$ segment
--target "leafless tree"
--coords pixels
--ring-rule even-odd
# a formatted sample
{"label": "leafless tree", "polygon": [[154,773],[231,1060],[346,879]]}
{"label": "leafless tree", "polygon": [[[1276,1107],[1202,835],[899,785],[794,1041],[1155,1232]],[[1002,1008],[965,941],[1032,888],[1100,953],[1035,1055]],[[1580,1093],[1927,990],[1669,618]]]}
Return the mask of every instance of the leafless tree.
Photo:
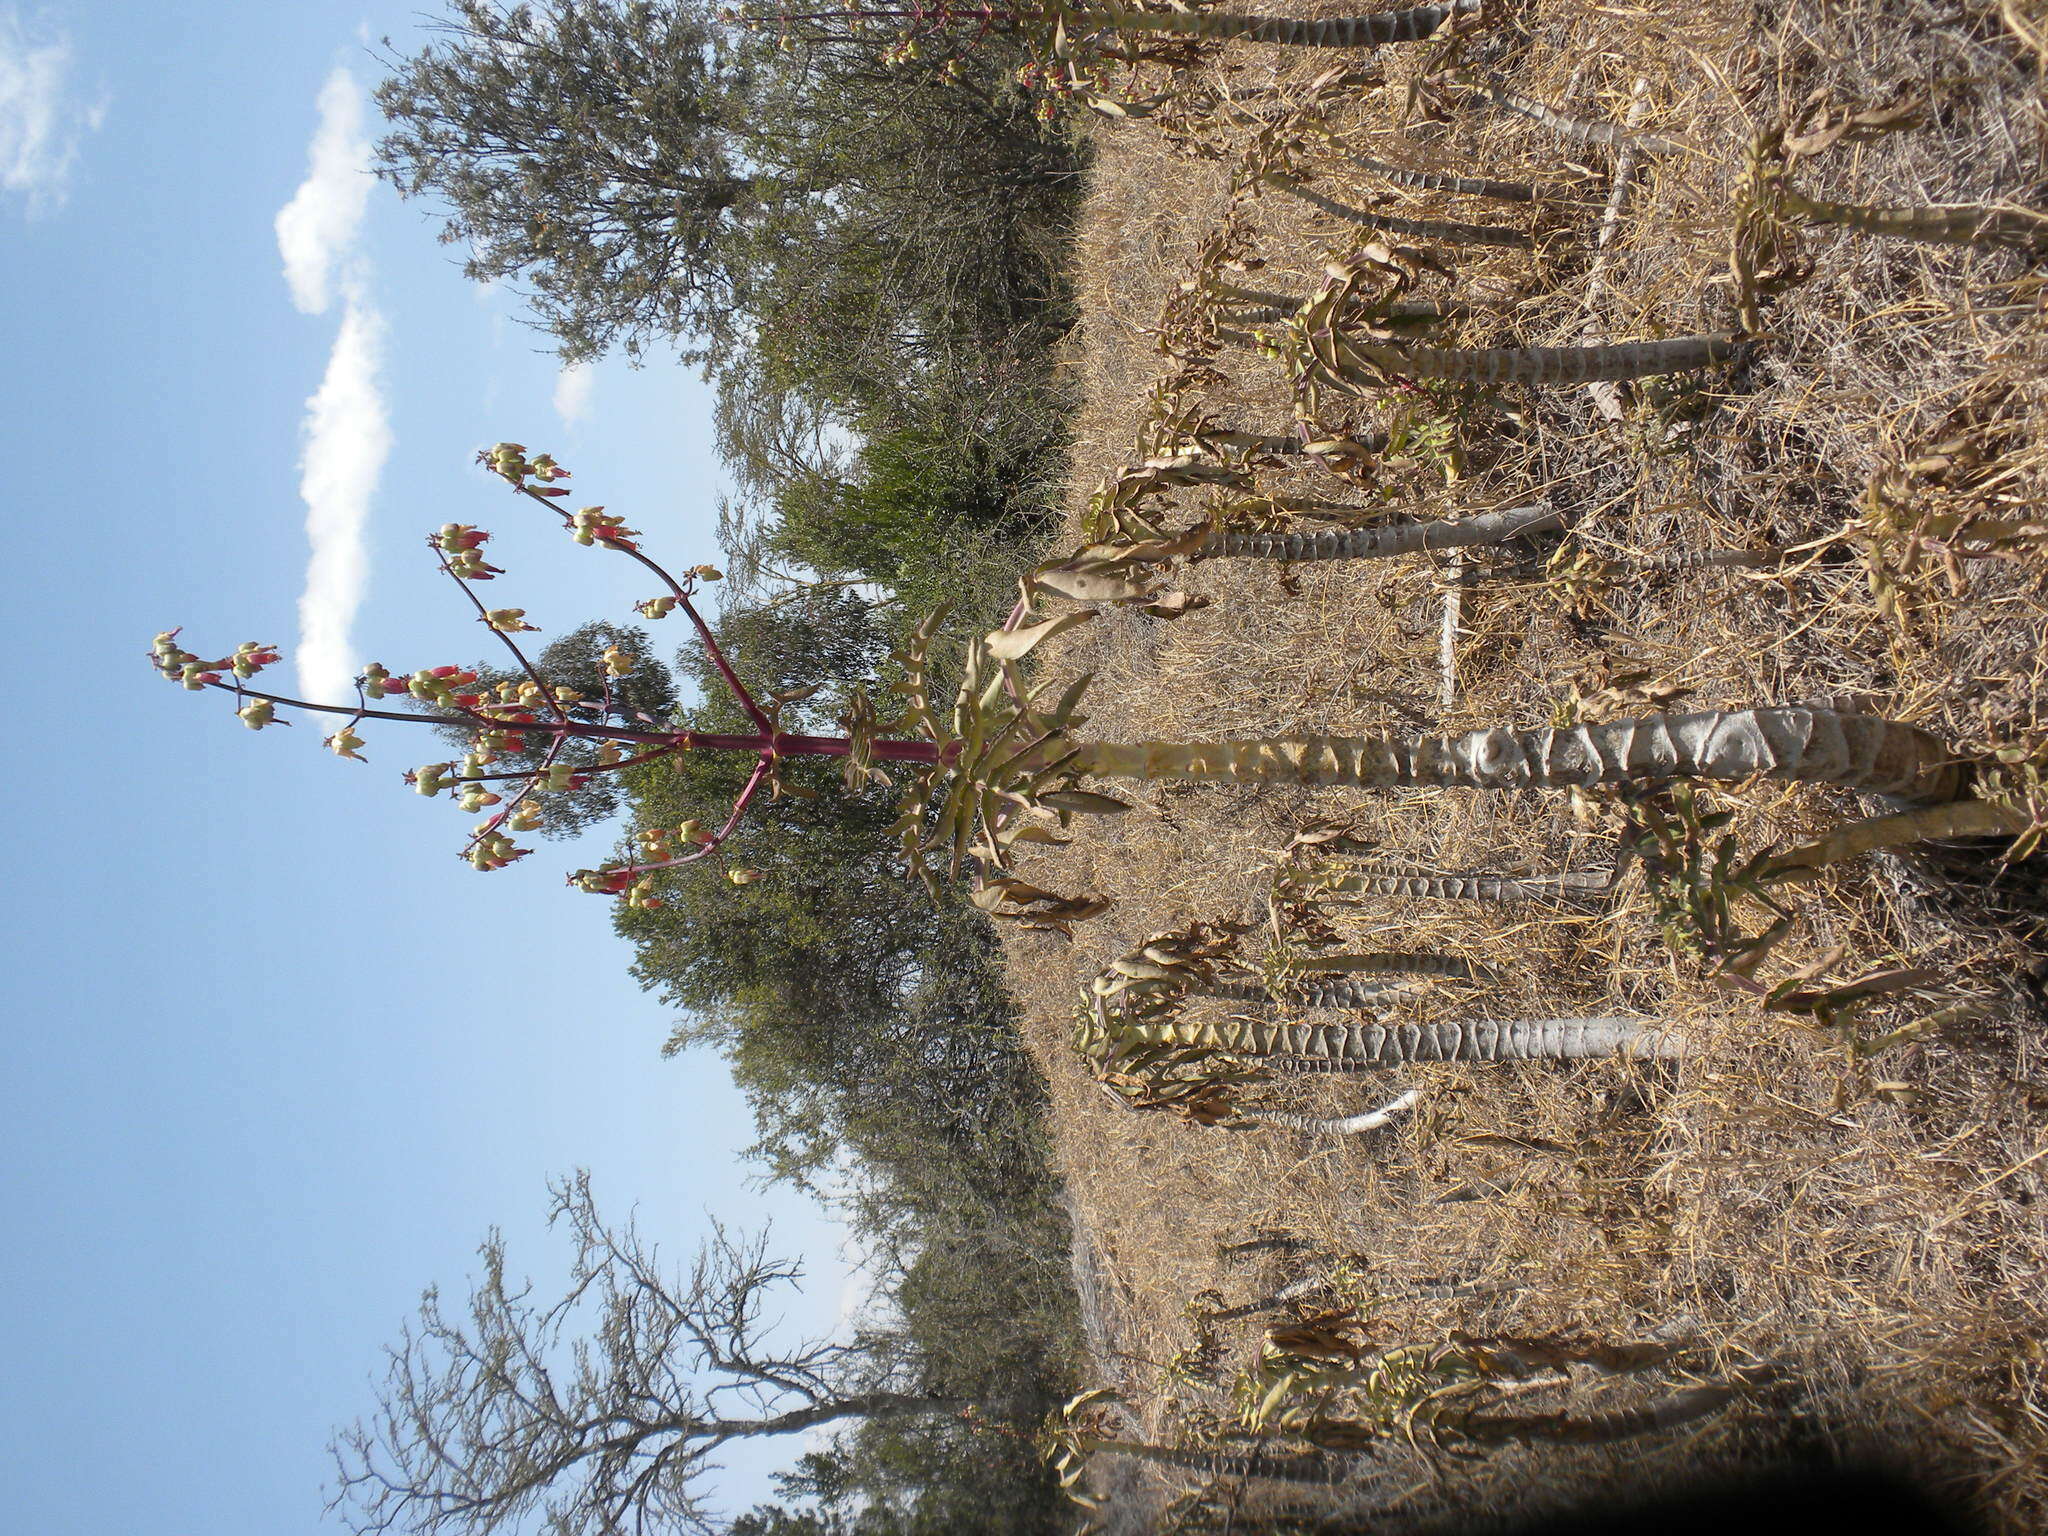
{"label": "leafless tree", "polygon": [[484,1267],[463,1315],[448,1312],[432,1288],[393,1347],[375,1414],[338,1434],[332,1446],[339,1474],[330,1504],[355,1534],[407,1530],[427,1536],[481,1536],[502,1531],[545,1531],[549,1536],[716,1529],[702,1483],[721,1447],[738,1440],[797,1433],[845,1419],[956,1411],[961,1404],[904,1390],[893,1361],[872,1342],[774,1341],[765,1307],[773,1291],[800,1278],[799,1265],[767,1256],[764,1237],[733,1238],[717,1227],[686,1273],[667,1274],[632,1225],[606,1225],[593,1204],[586,1174],[553,1184],[550,1224],[566,1224],[577,1247],[566,1295],[542,1303],[529,1282],[507,1282],[504,1238],[494,1230],[479,1249]]}

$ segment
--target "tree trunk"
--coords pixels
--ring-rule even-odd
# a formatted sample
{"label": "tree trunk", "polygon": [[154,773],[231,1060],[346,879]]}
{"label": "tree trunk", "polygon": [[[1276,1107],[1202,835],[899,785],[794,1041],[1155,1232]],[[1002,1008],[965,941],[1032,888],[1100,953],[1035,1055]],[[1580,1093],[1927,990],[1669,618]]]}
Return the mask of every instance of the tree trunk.
{"label": "tree trunk", "polygon": [[1097,777],[1365,787],[1452,786],[1517,789],[1692,779],[1739,781],[1754,777],[1831,784],[1924,802],[1954,800],[1965,786],[1966,770],[1938,740],[1914,727],[1868,716],[1797,706],[1661,715],[1596,724],[1517,731],[1496,729],[1422,738],[1330,737],[1265,738],[1213,743],[1079,743],[1066,764],[1078,773]]}
{"label": "tree trunk", "polygon": [[1497,544],[1517,537],[1561,528],[1565,519],[1548,506],[1526,506],[1463,518],[1398,523],[1359,529],[1285,533],[1217,533],[1195,553],[1206,556],[1266,558],[1294,562],[1346,559],[1389,558],[1413,553]]}
{"label": "tree trunk", "polygon": [[1077,30],[1171,33],[1215,41],[1237,38],[1286,46],[1324,48],[1359,48],[1422,40],[1434,34],[1452,15],[1478,12],[1480,0],[1449,0],[1445,2],[1368,15],[1309,20],[1285,17],[1197,12],[1148,12],[1106,7],[1077,8],[1055,12]]}
{"label": "tree trunk", "polygon": [[719,1440],[780,1436],[805,1432],[847,1418],[881,1419],[935,1413],[955,1413],[971,1405],[966,1399],[887,1392],[878,1392],[843,1398],[827,1400],[752,1421],[712,1421],[695,1419],[655,1425],[651,1434],[679,1429],[714,1430]]}
{"label": "tree trunk", "polygon": [[1398,1024],[1312,1024],[1243,1019],[1134,1026],[1134,1033],[1151,1040],[1171,1040],[1241,1056],[1273,1058],[1327,1072],[1367,1071],[1419,1062],[1459,1061],[1580,1060],[1622,1055],[1634,1059],[1673,1059],[1685,1053],[1687,1041],[1652,1020],[1628,1016],[1504,1021],[1450,1021]]}

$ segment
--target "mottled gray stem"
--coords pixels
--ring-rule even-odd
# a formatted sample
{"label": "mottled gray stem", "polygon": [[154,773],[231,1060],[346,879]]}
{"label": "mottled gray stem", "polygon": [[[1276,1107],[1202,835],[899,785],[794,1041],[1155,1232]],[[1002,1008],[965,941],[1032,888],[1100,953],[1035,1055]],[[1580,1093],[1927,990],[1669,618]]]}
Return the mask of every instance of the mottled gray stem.
{"label": "mottled gray stem", "polygon": [[1783,871],[1814,869],[1871,851],[1908,847],[1926,840],[2016,836],[2027,831],[2033,821],[2027,810],[1997,802],[1971,799],[1855,821],[1839,826],[1820,839],[1790,849],[1772,859],[1773,868]]}
{"label": "mottled gray stem", "polygon": [[[1221,290],[1220,297],[1233,312],[1232,319],[1241,324],[1261,324],[1280,323],[1294,318],[1301,310],[1304,300],[1273,292],[1229,286]],[[1429,325],[1452,319],[1467,318],[1473,311],[1470,305],[1429,301],[1397,301],[1376,312],[1375,318],[1382,324],[1399,327]]]}
{"label": "mottled gray stem", "polygon": [[1810,199],[1785,189],[1778,194],[1783,211],[1808,222],[1834,225],[1867,234],[1933,244],[2001,244],[2036,252],[2048,244],[2048,214],[2021,208],[2002,208],[1980,205],[1912,206],[1851,204]]}
{"label": "mottled gray stem", "polygon": [[1577,142],[1595,144],[1617,149],[1632,147],[1639,153],[1656,154],[1676,153],[1684,147],[1674,141],[1655,135],[1629,131],[1612,123],[1585,119],[1561,112],[1541,102],[1511,92],[1491,81],[1483,87],[1490,101],[1495,105],[1535,121],[1562,137]]}
{"label": "mottled gray stem", "polygon": [[1500,729],[1418,738],[1309,736],[1216,742],[1080,743],[1066,762],[1077,774],[1145,779],[1381,787],[1434,786],[1516,789],[1691,779],[1738,781],[1754,777],[1831,784],[1930,803],[1955,799],[1967,783],[1964,766],[1937,739],[1911,725],[1828,709],[1793,706],[1661,715],[1600,723],[1519,731]]}
{"label": "mottled gray stem", "polygon": [[1481,873],[1457,873],[1410,870],[1369,864],[1352,866],[1346,874],[1324,876],[1298,887],[1304,895],[1321,896],[1369,895],[1413,899],[1456,900],[1502,903],[1581,900],[1607,891],[1613,879],[1612,871],[1588,871],[1538,877],[1512,877]]}
{"label": "mottled gray stem", "polygon": [[1427,953],[1373,953],[1367,954],[1310,956],[1300,960],[1296,973],[1274,979],[1227,977],[1196,983],[1190,993],[1243,1002],[1267,1003],[1276,1001],[1312,1008],[1351,1008],[1375,1006],[1390,994],[1409,989],[1407,978],[1433,978],[1470,981],[1492,979],[1489,970],[1459,957]]}
{"label": "mottled gray stem", "polygon": [[1349,978],[1324,980],[1304,978],[1274,987],[1255,981],[1214,982],[1199,989],[1199,994],[1233,1001],[1255,1003],[1283,1002],[1302,1008],[1337,1009],[1371,1008],[1380,1006],[1396,995],[1414,990],[1413,983]]}
{"label": "mottled gray stem", "polygon": [[1359,529],[1265,533],[1216,532],[1196,553],[1203,556],[1244,557],[1300,562],[1329,560],[1390,558],[1408,554],[1497,544],[1526,535],[1562,528],[1564,518],[1549,506],[1533,505],[1461,518],[1386,524]]}
{"label": "mottled gray stem", "polygon": [[1233,1262],[1241,1258],[1269,1252],[1292,1253],[1314,1248],[1314,1243],[1306,1237],[1282,1232],[1264,1234],[1248,1239],[1222,1245],[1217,1249],[1218,1257],[1227,1262]]}
{"label": "mottled gray stem", "polygon": [[1682,1425],[1721,1410],[1738,1395],[1735,1389],[1724,1386],[1701,1386],[1674,1393],[1647,1405],[1577,1416],[1563,1412],[1541,1415],[1471,1414],[1460,1425],[1465,1436],[1484,1442],[1537,1441],[1588,1444],[1615,1442]]}
{"label": "mottled gray stem", "polygon": [[1480,384],[1574,385],[1597,381],[1618,381],[1705,369],[1733,359],[1741,343],[1737,336],[1704,334],[1654,341],[1571,347],[1457,349],[1383,343],[1350,336],[1339,338],[1336,349],[1340,374],[1347,378],[1377,374]]}
{"label": "mottled gray stem", "polygon": [[1435,240],[1450,244],[1525,249],[1533,248],[1533,238],[1523,231],[1449,221],[1419,220],[1371,212],[1333,200],[1286,178],[1270,174],[1262,178],[1265,183],[1301,199],[1333,217],[1364,227],[1419,239]]}
{"label": "mottled gray stem", "polygon": [[1096,1440],[1089,1447],[1095,1451],[1127,1455],[1159,1465],[1202,1473],[1208,1476],[1292,1482],[1329,1483],[1341,1480],[1349,1469],[1347,1461],[1313,1453],[1285,1456],[1264,1456],[1196,1449],[1156,1446],[1140,1442],[1117,1440]]}
{"label": "mottled gray stem", "polygon": [[1275,1058],[1275,1065],[1299,1063],[1318,1072],[1367,1071],[1419,1062],[1460,1061],[1580,1060],[1622,1055],[1634,1059],[1672,1059],[1685,1053],[1686,1041],[1654,1020],[1631,1017],[1594,1017],[1538,1020],[1344,1024],[1290,1023],[1245,1019],[1150,1026],[1141,1032],[1240,1055]]}
{"label": "mottled gray stem", "polygon": [[1213,41],[1237,38],[1286,46],[1324,48],[1359,48],[1422,40],[1434,34],[1454,14],[1478,12],[1481,0],[1451,0],[1441,4],[1430,4],[1373,14],[1310,20],[1284,17],[1193,11],[1150,12],[1113,8],[1077,7],[1060,11],[1074,28],[1180,34]]}
{"label": "mottled gray stem", "polygon": [[1346,153],[1349,161],[1397,185],[1426,190],[1435,190],[1502,201],[1529,203],[1544,199],[1565,199],[1574,196],[1569,189],[1421,171],[1395,165],[1355,153]]}
{"label": "mottled gray stem", "polygon": [[[1525,1288],[1519,1282],[1408,1282],[1395,1281],[1371,1286],[1374,1296],[1393,1301],[1439,1301],[1518,1292]],[[1266,1312],[1332,1288],[1332,1281],[1328,1273],[1314,1273],[1305,1276],[1260,1298],[1207,1314],[1212,1321],[1232,1321]]]}
{"label": "mottled gray stem", "polygon": [[1251,1123],[1317,1135],[1342,1136],[1358,1134],[1385,1126],[1397,1113],[1407,1110],[1420,1100],[1420,1092],[1411,1090],[1377,1109],[1349,1116],[1322,1117],[1281,1110],[1257,1108],[1240,1108],[1237,1113],[1239,1119]]}
{"label": "mottled gray stem", "polygon": [[1774,547],[1754,550],[1682,550],[1667,554],[1647,557],[1631,557],[1628,563],[1636,569],[1656,574],[1688,574],[1711,569],[1758,569],[1774,564],[1783,559],[1786,551]]}

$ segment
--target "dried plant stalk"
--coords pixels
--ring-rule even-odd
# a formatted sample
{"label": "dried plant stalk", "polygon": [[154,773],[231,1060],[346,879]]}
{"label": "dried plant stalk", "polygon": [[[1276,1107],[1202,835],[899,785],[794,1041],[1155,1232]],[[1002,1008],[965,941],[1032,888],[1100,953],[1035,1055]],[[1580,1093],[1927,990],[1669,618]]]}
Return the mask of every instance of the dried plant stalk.
{"label": "dried plant stalk", "polygon": [[1965,800],[1847,823],[1817,840],[1798,846],[1772,858],[1773,868],[1784,870],[1816,868],[1872,851],[1909,846],[1925,840],[2013,835],[2026,832],[2032,820],[2024,810],[1985,800]]}

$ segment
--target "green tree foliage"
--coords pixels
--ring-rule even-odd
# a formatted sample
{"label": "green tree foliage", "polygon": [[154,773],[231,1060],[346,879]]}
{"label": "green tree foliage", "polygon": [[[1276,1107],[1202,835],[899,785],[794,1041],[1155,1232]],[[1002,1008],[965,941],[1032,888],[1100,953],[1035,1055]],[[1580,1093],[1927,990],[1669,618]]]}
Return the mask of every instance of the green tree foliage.
{"label": "green tree foliage", "polygon": [[470,275],[526,283],[537,320],[573,359],[664,340],[730,364],[744,343],[751,373],[771,384],[793,366],[805,389],[844,419],[883,398],[935,392],[916,380],[939,369],[980,376],[1002,355],[1020,355],[1012,334],[1065,323],[1050,308],[1077,163],[1071,142],[1038,124],[1009,72],[1024,56],[1000,38],[955,72],[885,64],[886,37],[776,51],[766,39],[729,31],[698,6],[639,0],[453,0],[436,40],[411,58],[396,58],[376,97],[393,128],[378,144],[378,172],[406,196],[427,196],[447,209],[444,239],[468,246]]}
{"label": "green tree foliage", "polygon": [[1074,319],[1062,271],[1078,194],[1079,149],[1072,139],[1036,120],[1013,72],[1026,56],[1013,40],[992,36],[954,71],[929,62],[881,63],[880,40],[815,46],[763,68],[763,108],[836,189],[827,206],[786,204],[748,231],[758,313],[747,349],[720,367],[719,443],[779,564],[900,584],[938,540],[977,530],[1026,530],[1046,516],[1063,463],[1068,392],[1052,364],[1053,349]]}
{"label": "green tree foliage", "polygon": [[651,339],[725,335],[732,274],[718,254],[727,231],[774,199],[775,186],[749,169],[731,127],[747,78],[694,7],[637,0],[555,0],[507,5],[491,0],[452,0],[436,40],[411,58],[388,60],[394,71],[375,96],[394,129],[377,144],[377,173],[406,196],[431,196],[448,210],[442,239],[468,247],[468,276],[525,283],[536,318],[573,360],[592,357],[617,345],[637,354]]}
{"label": "green tree foliage", "polygon": [[[1038,1123],[1044,1087],[1011,1028],[996,946],[985,921],[955,892],[933,898],[901,876],[889,834],[898,803],[885,785],[847,793],[832,763],[788,762],[784,798],[760,804],[722,853],[664,875],[659,909],[620,909],[619,926],[636,947],[635,975],[684,1014],[670,1047],[710,1046],[722,1052],[757,1112],[760,1154],[779,1177],[828,1189],[863,1236],[882,1304],[865,1347],[889,1359],[915,1391],[973,1403],[982,1427],[956,1418],[864,1424],[806,1465],[791,1492],[827,1501],[861,1533],[1054,1528],[1057,1492],[1018,1432],[1036,1423],[1071,1385],[1077,1360],[1065,1230]],[[842,591],[724,620],[720,636],[743,671],[784,692],[836,677],[841,683],[791,708],[799,724],[836,713],[847,681],[886,686],[880,620],[858,597]],[[635,818],[652,825],[713,818],[738,790],[745,765],[698,753],[631,771]],[[707,687],[690,720],[708,731],[732,727],[731,707]],[[725,868],[759,870],[760,878],[734,887]],[[988,1526],[991,1507],[1015,1522]]]}

